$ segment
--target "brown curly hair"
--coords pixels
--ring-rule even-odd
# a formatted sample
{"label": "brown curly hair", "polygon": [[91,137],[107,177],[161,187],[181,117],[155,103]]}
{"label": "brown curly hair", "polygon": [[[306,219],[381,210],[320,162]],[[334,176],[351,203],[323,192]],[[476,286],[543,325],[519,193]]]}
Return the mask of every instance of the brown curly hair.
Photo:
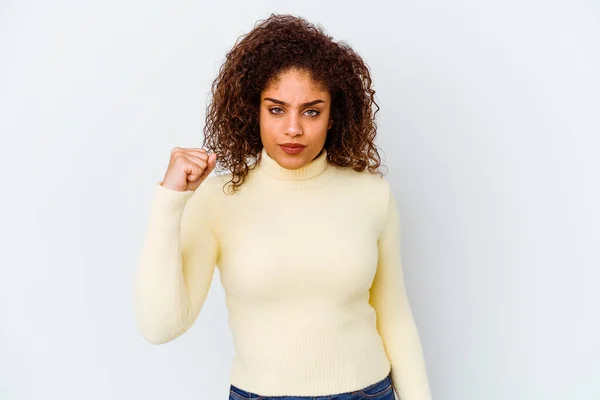
{"label": "brown curly hair", "polygon": [[377,127],[374,117],[380,108],[375,101],[369,69],[361,57],[345,41],[336,42],[326,34],[321,26],[309,23],[303,18],[285,14],[271,14],[266,20],[258,21],[248,34],[240,36],[232,49],[228,52],[211,89],[212,100],[207,107],[203,145],[207,150],[218,154],[217,171],[231,171],[234,192],[242,185],[247,175],[260,159],[263,146],[260,137],[259,118],[260,94],[281,73],[293,68],[308,72],[313,80],[324,86],[331,94],[331,117],[334,122],[327,134],[325,145],[328,162],[333,165],[352,168],[357,171],[364,171],[367,167],[370,172],[382,174],[378,169],[381,165],[381,159],[374,141]]}

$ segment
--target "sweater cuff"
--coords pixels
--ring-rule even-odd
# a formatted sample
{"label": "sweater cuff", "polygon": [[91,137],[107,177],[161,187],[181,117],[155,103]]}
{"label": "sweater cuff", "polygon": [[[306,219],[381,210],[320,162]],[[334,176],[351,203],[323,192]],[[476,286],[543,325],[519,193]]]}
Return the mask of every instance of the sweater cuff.
{"label": "sweater cuff", "polygon": [[151,217],[153,222],[162,225],[166,225],[175,226],[179,225],[184,209],[188,201],[195,193],[195,191],[176,191],[164,187],[158,183],[155,188],[155,193],[151,208]]}
{"label": "sweater cuff", "polygon": [[155,198],[154,205],[162,209],[173,211],[183,210],[187,202],[195,193],[195,191],[188,190],[184,191],[178,191],[167,188],[158,183],[155,189]]}

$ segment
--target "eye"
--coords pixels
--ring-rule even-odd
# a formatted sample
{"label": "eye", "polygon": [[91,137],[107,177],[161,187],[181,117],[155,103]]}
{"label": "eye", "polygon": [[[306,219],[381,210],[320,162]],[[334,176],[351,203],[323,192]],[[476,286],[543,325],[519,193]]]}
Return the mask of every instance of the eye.
{"label": "eye", "polygon": [[268,110],[273,114],[280,114],[280,112],[274,112],[275,110],[282,111],[282,109],[277,107],[275,107]]}
{"label": "eye", "polygon": [[320,113],[319,111],[315,110],[307,110],[307,113],[311,113],[312,112],[313,114],[308,116],[314,117],[318,116]]}

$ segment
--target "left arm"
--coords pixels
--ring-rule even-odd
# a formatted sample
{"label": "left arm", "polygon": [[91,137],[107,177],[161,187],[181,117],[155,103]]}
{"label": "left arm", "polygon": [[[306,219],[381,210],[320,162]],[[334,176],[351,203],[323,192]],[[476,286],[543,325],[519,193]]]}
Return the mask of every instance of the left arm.
{"label": "left arm", "polygon": [[401,400],[431,400],[431,395],[427,376],[425,362],[419,335],[410,307],[405,288],[402,269],[400,251],[400,231],[399,214],[395,198],[388,183],[386,207],[387,209],[383,229],[378,242],[378,252],[379,256],[377,270],[370,292],[370,302],[376,311],[377,317],[377,328],[383,340],[385,349],[392,366],[392,380],[397,394]]}

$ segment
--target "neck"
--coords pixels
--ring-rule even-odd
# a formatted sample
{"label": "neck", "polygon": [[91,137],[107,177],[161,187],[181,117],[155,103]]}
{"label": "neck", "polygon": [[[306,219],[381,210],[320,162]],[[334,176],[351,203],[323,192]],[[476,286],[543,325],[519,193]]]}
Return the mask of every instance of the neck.
{"label": "neck", "polygon": [[258,174],[269,178],[277,184],[290,189],[298,189],[312,187],[323,181],[330,171],[332,169],[327,160],[327,151],[324,147],[321,152],[315,158],[305,165],[297,169],[288,169],[280,165],[267,153],[264,147],[261,152],[261,158],[259,162],[257,170]]}

